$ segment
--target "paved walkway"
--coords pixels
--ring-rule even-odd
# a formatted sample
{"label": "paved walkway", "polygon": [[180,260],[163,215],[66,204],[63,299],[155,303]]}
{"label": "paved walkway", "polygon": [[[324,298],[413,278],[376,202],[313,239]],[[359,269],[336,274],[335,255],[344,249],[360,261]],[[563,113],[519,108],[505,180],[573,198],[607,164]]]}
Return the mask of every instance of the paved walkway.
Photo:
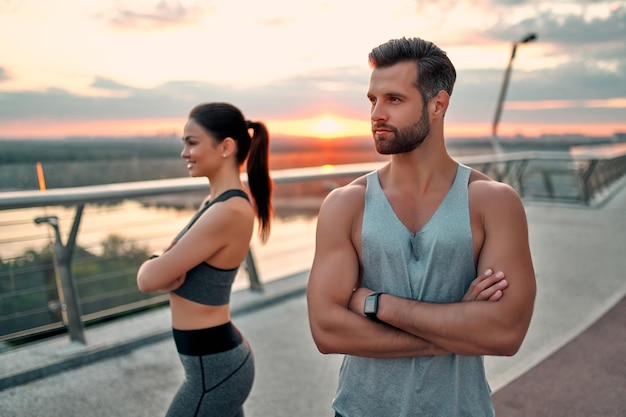
{"label": "paved walkway", "polygon": [[[535,313],[526,339],[518,354],[511,358],[489,357],[485,360],[489,382],[494,390],[494,402],[499,416],[626,416],[626,398],[623,394],[626,378],[624,331],[626,327],[623,297],[626,293],[626,189],[622,188],[602,207],[590,208],[543,204],[527,204],[532,250],[538,285]],[[183,375],[169,331],[169,310],[163,309],[87,329],[87,346],[69,344],[66,335],[0,354],[0,413],[3,417],[26,416],[162,416],[182,379]],[[322,356],[315,348],[309,332],[304,293],[308,271],[269,284],[263,294],[240,291],[233,295],[233,319],[250,341],[255,351],[257,370],[255,385],[245,408],[247,417],[331,416],[330,403],[334,394],[341,357],[337,355]]]}
{"label": "paved walkway", "polygon": [[626,298],[622,298],[620,302],[587,330],[516,380],[497,391],[493,396],[494,407],[498,416],[513,417],[547,416],[588,417],[626,417],[626,356]]}

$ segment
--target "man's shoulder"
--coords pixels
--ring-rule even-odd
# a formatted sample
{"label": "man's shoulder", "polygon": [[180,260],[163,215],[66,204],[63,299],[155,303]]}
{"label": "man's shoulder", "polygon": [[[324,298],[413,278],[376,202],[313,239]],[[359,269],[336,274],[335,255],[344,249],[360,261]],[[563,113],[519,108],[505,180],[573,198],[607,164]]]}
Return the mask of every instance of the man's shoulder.
{"label": "man's shoulder", "polygon": [[493,179],[487,175],[475,169],[472,169],[469,180],[469,185],[470,195],[474,194],[478,194],[478,197],[488,197],[495,198],[499,197],[504,198],[518,197],[517,191],[507,183],[500,182]]}
{"label": "man's shoulder", "polygon": [[346,185],[335,188],[330,192],[326,199],[327,200],[340,200],[343,202],[354,200],[361,200],[364,198],[365,192],[367,185],[367,174],[357,178]]}
{"label": "man's shoulder", "polygon": [[509,184],[497,181],[477,170],[472,170],[469,181],[468,189],[470,202],[470,208],[472,211],[477,210],[484,215],[493,215],[488,213],[498,214],[509,213],[513,211],[523,210],[523,203],[517,191]]}
{"label": "man's shoulder", "polygon": [[336,213],[340,211],[343,212],[352,212],[363,207],[365,197],[365,193],[367,185],[367,175],[359,177],[347,184],[334,189],[327,195],[322,204],[320,215],[321,216],[328,212]]}

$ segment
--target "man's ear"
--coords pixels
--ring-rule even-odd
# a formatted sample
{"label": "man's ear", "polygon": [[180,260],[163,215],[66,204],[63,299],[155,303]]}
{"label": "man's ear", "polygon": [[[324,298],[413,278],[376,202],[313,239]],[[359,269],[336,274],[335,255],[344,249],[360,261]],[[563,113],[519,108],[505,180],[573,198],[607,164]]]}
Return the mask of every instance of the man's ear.
{"label": "man's ear", "polygon": [[450,95],[444,90],[440,90],[439,93],[430,100],[429,105],[431,113],[434,118],[443,118],[447,110],[449,103]]}

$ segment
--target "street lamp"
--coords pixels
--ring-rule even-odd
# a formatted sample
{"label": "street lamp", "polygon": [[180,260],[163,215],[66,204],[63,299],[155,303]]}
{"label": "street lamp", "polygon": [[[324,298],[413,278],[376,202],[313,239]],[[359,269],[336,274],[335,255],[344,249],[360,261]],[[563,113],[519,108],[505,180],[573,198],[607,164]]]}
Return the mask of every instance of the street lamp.
{"label": "street lamp", "polygon": [[530,33],[519,41],[513,43],[511,56],[506,70],[501,89],[492,128],[492,137],[494,150],[495,154],[503,152],[497,138],[497,129],[501,114],[502,108],[508,85],[512,68],[512,64],[516,54],[517,45],[533,41],[537,39],[537,35],[534,33]]}

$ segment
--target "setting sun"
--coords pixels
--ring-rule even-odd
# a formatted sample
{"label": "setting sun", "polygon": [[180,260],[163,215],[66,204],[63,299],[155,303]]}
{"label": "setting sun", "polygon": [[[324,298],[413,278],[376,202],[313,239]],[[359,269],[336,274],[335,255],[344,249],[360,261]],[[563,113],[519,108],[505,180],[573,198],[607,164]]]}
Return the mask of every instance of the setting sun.
{"label": "setting sun", "polygon": [[307,119],[273,120],[267,122],[271,131],[292,136],[304,136],[315,137],[323,139],[329,139],[343,137],[363,135],[368,135],[370,130],[369,120],[364,121],[360,120],[347,119],[335,116],[327,115],[323,115],[318,117]]}
{"label": "setting sun", "polygon": [[330,117],[323,117],[314,125],[314,129],[318,134],[323,135],[335,135],[342,130],[342,125]]}

